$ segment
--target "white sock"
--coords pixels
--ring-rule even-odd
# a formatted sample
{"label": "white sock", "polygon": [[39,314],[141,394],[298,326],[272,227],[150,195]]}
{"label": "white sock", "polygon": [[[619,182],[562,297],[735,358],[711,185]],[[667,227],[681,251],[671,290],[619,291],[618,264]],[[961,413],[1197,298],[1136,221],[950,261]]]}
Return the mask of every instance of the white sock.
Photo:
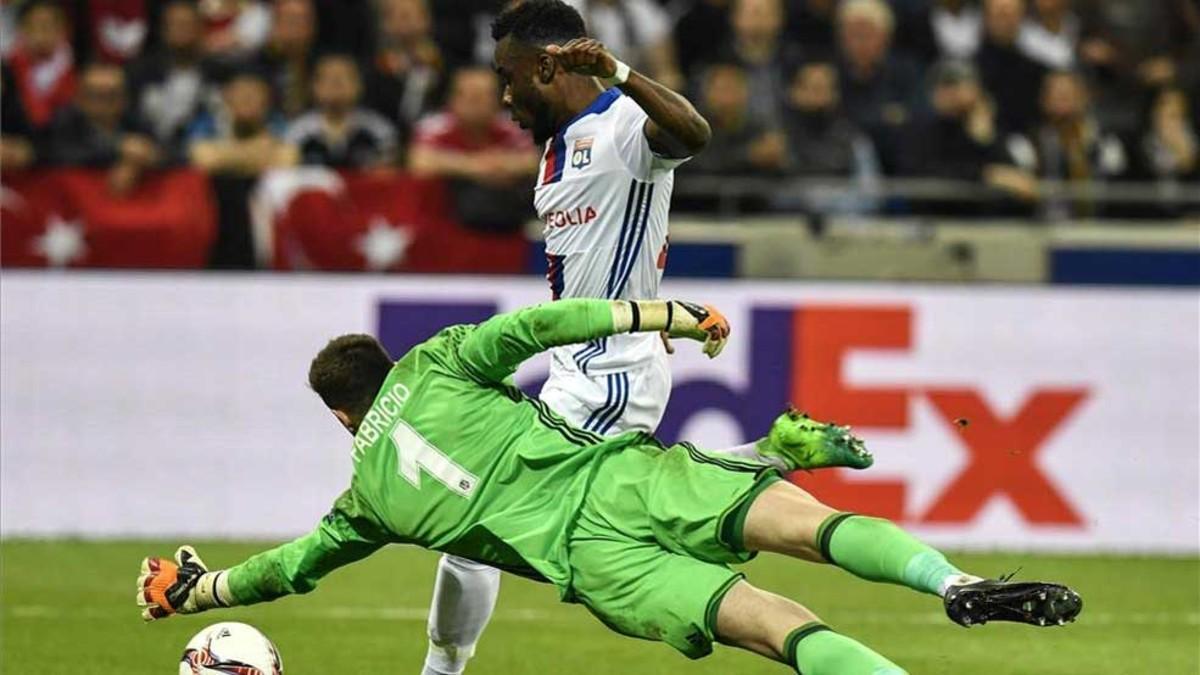
{"label": "white sock", "polygon": [[960,586],[983,581],[981,577],[965,574],[958,574],[956,575],[950,575],[943,579],[939,585],[938,591],[940,596],[944,597],[951,586]]}
{"label": "white sock", "polygon": [[750,460],[771,465],[783,471],[788,471],[787,467],[781,459],[761,455],[758,451],[757,442],[749,443],[728,448],[714,450],[710,451],[715,454],[732,456]]}
{"label": "white sock", "polygon": [[500,579],[499,571],[485,565],[454,556],[444,555],[439,562],[428,624],[429,646],[422,675],[460,675],[465,670],[467,662],[474,653],[475,647],[493,612],[498,594]]}

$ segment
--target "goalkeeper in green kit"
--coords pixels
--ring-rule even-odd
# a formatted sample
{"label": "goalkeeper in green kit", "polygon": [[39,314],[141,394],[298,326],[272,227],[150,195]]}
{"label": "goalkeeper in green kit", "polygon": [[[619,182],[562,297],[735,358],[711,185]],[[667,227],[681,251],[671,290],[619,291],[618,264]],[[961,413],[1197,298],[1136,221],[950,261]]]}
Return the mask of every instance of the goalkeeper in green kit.
{"label": "goalkeeper in green kit", "polygon": [[[716,356],[729,336],[729,325],[716,309],[678,301],[620,301],[569,299],[499,315],[481,324],[451,326],[393,362],[374,338],[352,334],[335,339],[314,358],[309,375],[311,386],[353,435],[353,481],[313,532],[225,570],[209,571],[191,547],[181,547],[174,560],[144,559],[136,597],[146,619],[256,603],[313,590],[320,577],[392,543],[413,544],[475,560],[512,573],[555,584],[563,601],[582,603],[610,628],[628,636],[664,641],[693,659],[710,654],[713,641],[738,646],[791,666],[805,675],[892,675],[906,671],[864,645],[825,626],[812,611],[791,600],[755,588],[730,567],[765,551],[838,566],[865,580],[898,584],[942,598],[949,619],[966,626],[1000,620],[1053,626],[1074,620],[1083,605],[1078,595],[1063,585],[986,580],[963,573],[938,553],[886,520],[838,512],[785,480],[773,466],[708,453],[687,443],[667,446],[639,431],[606,438],[568,425],[544,404],[519,392],[510,379],[520,363],[543,350],[625,332],[658,332],[701,341],[708,356]],[[774,450],[798,454],[838,453],[853,445],[845,430],[792,413],[779,417],[768,437]]]}

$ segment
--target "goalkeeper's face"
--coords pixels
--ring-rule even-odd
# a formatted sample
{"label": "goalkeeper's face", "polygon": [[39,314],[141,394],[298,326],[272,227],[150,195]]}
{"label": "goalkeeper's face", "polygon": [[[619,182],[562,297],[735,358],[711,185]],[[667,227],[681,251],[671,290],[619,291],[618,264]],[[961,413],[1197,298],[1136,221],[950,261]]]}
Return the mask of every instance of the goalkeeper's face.
{"label": "goalkeeper's face", "polygon": [[543,50],[515,41],[509,36],[501,40],[496,46],[494,67],[501,81],[502,101],[520,127],[531,131],[535,141],[540,144],[552,137],[557,129],[556,124],[555,104],[558,81],[562,78],[556,78],[558,63]]}

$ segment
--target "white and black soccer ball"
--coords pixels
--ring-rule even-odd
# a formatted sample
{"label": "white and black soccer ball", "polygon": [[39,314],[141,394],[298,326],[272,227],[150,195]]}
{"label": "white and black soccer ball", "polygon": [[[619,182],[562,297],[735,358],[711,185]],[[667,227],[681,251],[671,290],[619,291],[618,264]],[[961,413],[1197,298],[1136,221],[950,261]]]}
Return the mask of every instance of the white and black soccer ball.
{"label": "white and black soccer ball", "polygon": [[248,624],[233,622],[222,622],[205,627],[189,641],[182,656],[179,668],[179,675],[283,675],[282,660],[276,647],[263,633]]}

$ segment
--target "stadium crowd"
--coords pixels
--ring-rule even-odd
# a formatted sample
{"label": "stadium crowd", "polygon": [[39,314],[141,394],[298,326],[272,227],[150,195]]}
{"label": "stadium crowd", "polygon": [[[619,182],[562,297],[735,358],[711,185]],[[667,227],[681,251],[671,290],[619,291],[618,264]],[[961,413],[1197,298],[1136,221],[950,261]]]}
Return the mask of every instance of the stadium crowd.
{"label": "stadium crowd", "polygon": [[[1200,3],[1196,0],[568,0],[584,14],[591,33],[636,68],[689,95],[715,130],[710,148],[681,169],[684,200],[689,176],[828,177],[863,182],[899,176],[975,181],[1020,208],[1057,216],[1092,215],[1086,202],[1050,204],[1039,196],[1039,178],[1090,185],[1115,179],[1183,185],[1200,177]],[[85,166],[106,169],[111,192],[124,194],[154,167],[192,165],[216,177],[254,177],[271,168],[310,164],[379,172],[397,168],[451,180],[460,209],[481,211],[474,219],[512,221],[528,216],[527,192],[540,153],[500,108],[497,77],[491,72],[490,21],[504,0],[8,0],[0,6],[3,117],[0,158],[5,171],[30,166]],[[786,196],[768,206],[788,208]]]}

